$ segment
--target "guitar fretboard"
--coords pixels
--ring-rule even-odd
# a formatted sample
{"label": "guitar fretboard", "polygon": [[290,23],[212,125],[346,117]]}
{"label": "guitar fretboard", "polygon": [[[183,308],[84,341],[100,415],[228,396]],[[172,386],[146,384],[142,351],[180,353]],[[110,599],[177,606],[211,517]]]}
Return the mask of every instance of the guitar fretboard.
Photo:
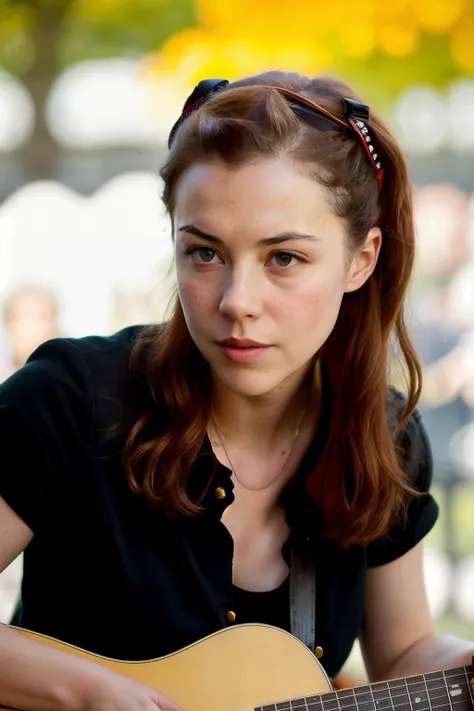
{"label": "guitar fretboard", "polygon": [[423,711],[473,711],[474,700],[471,689],[470,680],[474,677],[473,666],[457,668],[378,683],[285,701],[256,707],[253,711]]}

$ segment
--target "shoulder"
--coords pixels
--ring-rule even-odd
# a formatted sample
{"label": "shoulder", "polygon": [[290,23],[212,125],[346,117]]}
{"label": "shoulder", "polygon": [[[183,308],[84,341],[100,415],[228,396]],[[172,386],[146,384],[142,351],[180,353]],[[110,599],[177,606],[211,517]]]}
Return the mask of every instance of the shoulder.
{"label": "shoulder", "polygon": [[[430,487],[432,480],[433,461],[430,442],[419,410],[415,408],[407,422],[396,438],[396,445],[410,484],[420,491],[427,491]],[[407,399],[404,393],[394,388],[389,388],[387,392],[387,420],[391,430],[395,431],[404,415],[407,404]]]}
{"label": "shoulder", "polygon": [[135,326],[123,330],[111,336],[91,336],[80,338],[56,338],[43,343],[30,357],[25,365],[10,376],[0,387],[0,415],[2,419],[14,413],[27,420],[42,415],[46,417],[48,412],[54,413],[56,421],[68,411],[74,411],[75,419],[89,420],[91,425],[98,391],[108,391],[113,398],[120,383],[127,371],[131,351],[136,340],[143,327]]}
{"label": "shoulder", "polygon": [[[388,563],[400,557],[413,548],[430,532],[438,517],[438,507],[430,492],[433,476],[433,464],[430,443],[419,411],[415,409],[404,427],[397,435],[396,444],[401,463],[406,475],[407,483],[417,491],[419,495],[410,495],[407,502],[406,513],[402,520],[395,520],[391,529],[387,536],[380,540],[375,541],[367,547],[367,566],[374,567]],[[387,415],[390,428],[395,429],[403,416],[408,401],[404,394],[391,388],[387,395]]]}

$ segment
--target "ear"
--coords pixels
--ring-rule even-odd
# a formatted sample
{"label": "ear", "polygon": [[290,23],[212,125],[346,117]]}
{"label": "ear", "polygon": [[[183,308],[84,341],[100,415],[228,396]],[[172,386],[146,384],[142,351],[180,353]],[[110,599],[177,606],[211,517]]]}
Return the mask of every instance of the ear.
{"label": "ear", "polygon": [[360,288],[372,274],[376,266],[382,242],[382,234],[379,227],[373,227],[369,232],[363,246],[354,253],[347,275],[346,287],[345,292],[353,292]]}

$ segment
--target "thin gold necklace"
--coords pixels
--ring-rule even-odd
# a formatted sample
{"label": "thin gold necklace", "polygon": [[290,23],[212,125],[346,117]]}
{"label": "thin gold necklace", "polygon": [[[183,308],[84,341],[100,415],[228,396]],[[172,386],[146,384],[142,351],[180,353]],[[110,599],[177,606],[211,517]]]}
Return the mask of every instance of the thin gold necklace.
{"label": "thin gold necklace", "polygon": [[309,397],[304,407],[295,432],[295,436],[289,452],[285,459],[283,464],[280,469],[279,474],[271,482],[260,488],[253,488],[244,484],[239,477],[225,446],[222,438],[227,439],[215,420],[213,415],[210,416],[219,441],[218,442],[223,449],[233,474],[241,486],[247,490],[252,491],[263,491],[269,488],[281,477],[285,470],[289,460],[295,448],[300,436],[302,426],[309,404],[310,399]]}

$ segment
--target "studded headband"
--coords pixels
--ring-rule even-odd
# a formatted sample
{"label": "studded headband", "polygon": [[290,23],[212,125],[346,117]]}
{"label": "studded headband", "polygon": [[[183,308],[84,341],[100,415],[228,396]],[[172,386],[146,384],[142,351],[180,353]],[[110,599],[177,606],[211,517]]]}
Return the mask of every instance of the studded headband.
{"label": "studded headband", "polygon": [[[299,94],[277,86],[271,86],[287,99],[289,106],[298,117],[319,130],[337,130],[356,133],[360,140],[376,174],[379,190],[383,188],[384,172],[380,158],[375,148],[366,123],[369,119],[369,106],[352,99],[344,98],[345,120],[333,114],[327,109]],[[171,146],[178,129],[185,119],[210,99],[229,85],[228,80],[216,79],[208,79],[198,83],[192,93],[186,101],[181,115],[172,128],[168,140],[168,146]]]}

